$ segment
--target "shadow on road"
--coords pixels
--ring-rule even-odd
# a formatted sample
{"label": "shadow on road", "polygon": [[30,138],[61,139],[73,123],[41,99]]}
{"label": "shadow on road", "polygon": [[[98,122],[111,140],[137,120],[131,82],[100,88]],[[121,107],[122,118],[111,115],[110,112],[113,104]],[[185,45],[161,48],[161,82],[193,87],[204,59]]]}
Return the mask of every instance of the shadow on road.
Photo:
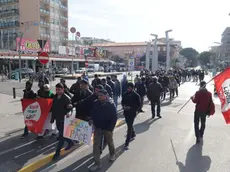
{"label": "shadow on road", "polygon": [[36,136],[32,134],[29,134],[29,136],[23,139],[20,139],[20,135],[19,135],[0,141],[0,167],[0,171],[7,171],[2,169],[1,168],[8,169],[8,171],[16,171],[21,168],[29,162],[33,162],[36,160],[40,159],[48,154],[49,154],[55,151],[57,142],[56,137],[52,137],[48,136],[49,137],[42,139],[44,140],[36,140]]}
{"label": "shadow on road", "polygon": [[203,156],[202,154],[203,140],[200,144],[196,144],[191,147],[188,152],[187,155],[186,160],[184,165],[182,162],[177,162],[177,164],[179,168],[180,172],[208,172],[209,168],[210,170],[211,162],[211,158],[208,156]]}
{"label": "shadow on road", "polygon": [[[77,161],[73,164],[62,170],[59,172],[89,172],[89,167],[94,163],[93,158],[93,154],[90,154]],[[102,168],[96,172],[106,172],[113,164],[113,162],[109,162],[109,154],[108,154],[102,158],[101,160],[101,164]],[[119,158],[124,152],[124,145],[122,145],[116,148],[116,158]]]}
{"label": "shadow on road", "polygon": [[152,123],[153,123],[160,119],[161,118],[157,118],[153,119],[151,118],[141,123],[136,124],[134,125],[134,129],[136,133],[136,134],[140,134],[144,132],[148,131]]}

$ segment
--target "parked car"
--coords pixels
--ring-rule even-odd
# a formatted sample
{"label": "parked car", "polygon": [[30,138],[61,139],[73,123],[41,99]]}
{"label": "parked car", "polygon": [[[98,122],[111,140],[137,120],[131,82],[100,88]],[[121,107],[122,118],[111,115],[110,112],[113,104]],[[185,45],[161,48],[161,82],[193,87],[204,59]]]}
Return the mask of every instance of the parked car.
{"label": "parked car", "polygon": [[22,68],[21,70],[19,69],[13,70],[11,73],[11,79],[15,79],[15,76],[17,72],[19,73],[20,71],[22,78],[24,78],[29,77],[34,75],[34,71],[32,69],[28,68]]}
{"label": "parked car", "polygon": [[70,72],[68,68],[61,68],[56,70],[56,74],[69,74]]}

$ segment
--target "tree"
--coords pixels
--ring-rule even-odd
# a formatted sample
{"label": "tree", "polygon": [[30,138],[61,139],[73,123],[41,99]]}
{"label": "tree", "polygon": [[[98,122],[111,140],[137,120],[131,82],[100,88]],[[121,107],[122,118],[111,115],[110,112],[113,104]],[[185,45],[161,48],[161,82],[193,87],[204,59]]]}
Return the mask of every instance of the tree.
{"label": "tree", "polygon": [[211,58],[213,55],[213,53],[208,51],[203,51],[205,52],[200,53],[198,57],[199,61],[200,61],[201,65],[208,65],[206,64],[210,63]]}
{"label": "tree", "polygon": [[185,48],[180,51],[180,55],[183,55],[187,60],[187,61],[191,63],[191,67],[193,67],[197,65],[197,58],[199,54],[195,49],[191,48]]}

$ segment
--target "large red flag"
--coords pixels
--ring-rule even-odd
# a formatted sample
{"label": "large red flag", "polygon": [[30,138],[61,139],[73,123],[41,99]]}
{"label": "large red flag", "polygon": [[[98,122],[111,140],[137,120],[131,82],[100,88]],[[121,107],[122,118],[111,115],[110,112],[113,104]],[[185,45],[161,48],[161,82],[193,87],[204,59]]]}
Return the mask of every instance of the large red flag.
{"label": "large red flag", "polygon": [[227,124],[230,124],[230,68],[227,68],[226,70],[214,77],[214,80],[217,93],[221,103],[221,107],[222,113]]}
{"label": "large red flag", "polygon": [[28,128],[28,130],[34,133],[39,134],[37,133],[42,133],[43,127],[51,108],[53,100],[51,99],[38,98],[36,99],[22,99],[22,111],[23,109],[25,123]]}

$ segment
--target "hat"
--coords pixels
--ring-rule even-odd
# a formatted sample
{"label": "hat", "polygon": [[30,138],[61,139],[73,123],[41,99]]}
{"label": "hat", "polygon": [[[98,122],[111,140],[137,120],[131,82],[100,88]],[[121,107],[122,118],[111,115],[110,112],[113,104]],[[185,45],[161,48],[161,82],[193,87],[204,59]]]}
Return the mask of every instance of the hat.
{"label": "hat", "polygon": [[46,89],[50,90],[50,85],[49,84],[45,84],[44,87],[44,89]]}
{"label": "hat", "polygon": [[109,94],[108,93],[105,89],[101,89],[101,91],[100,89],[98,93],[105,95]]}
{"label": "hat", "polygon": [[30,81],[28,81],[27,80],[26,85],[32,85],[34,84]]}
{"label": "hat", "polygon": [[128,89],[129,87],[134,88],[134,84],[130,82],[127,84]]}

